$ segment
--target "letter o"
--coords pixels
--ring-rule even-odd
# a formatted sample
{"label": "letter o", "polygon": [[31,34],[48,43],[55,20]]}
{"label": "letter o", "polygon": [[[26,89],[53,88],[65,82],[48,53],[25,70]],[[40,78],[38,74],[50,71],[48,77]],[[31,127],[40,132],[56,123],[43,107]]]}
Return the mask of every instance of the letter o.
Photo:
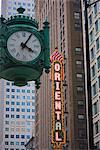
{"label": "letter o", "polygon": [[55,65],[55,71],[59,71],[60,70],[60,66],[57,62]]}

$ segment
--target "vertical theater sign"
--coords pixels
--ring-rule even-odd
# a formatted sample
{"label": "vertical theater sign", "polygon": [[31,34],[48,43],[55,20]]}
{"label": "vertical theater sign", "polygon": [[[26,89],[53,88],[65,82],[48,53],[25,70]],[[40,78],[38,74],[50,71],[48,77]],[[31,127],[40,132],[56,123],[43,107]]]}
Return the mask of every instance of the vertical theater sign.
{"label": "vertical theater sign", "polygon": [[66,139],[64,138],[66,137],[64,127],[64,106],[63,89],[64,72],[64,64],[63,66],[64,59],[62,54],[58,52],[58,49],[55,49],[55,50],[51,56],[50,58],[51,62],[51,72],[52,88],[52,136],[51,140],[52,138],[52,143],[54,146],[54,150],[62,150],[62,145],[65,144]]}

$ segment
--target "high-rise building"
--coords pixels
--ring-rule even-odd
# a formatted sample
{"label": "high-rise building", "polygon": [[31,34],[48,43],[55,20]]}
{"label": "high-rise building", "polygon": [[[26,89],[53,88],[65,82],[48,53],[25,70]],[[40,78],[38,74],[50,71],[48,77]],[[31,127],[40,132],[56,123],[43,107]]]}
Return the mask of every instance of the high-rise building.
{"label": "high-rise building", "polygon": [[2,1],[1,14],[5,17],[7,18],[8,17],[12,15],[16,15],[17,13],[16,9],[20,7],[20,6],[24,8],[25,8],[25,15],[27,15],[34,18],[34,0],[5,0],[7,1],[3,0]]}
{"label": "high-rise building", "polygon": [[[81,8],[80,1],[74,0],[43,0],[35,0],[36,19],[38,19],[39,23],[40,29],[42,29],[42,25],[47,17],[50,23],[50,47],[51,53],[53,52],[56,47],[58,47],[58,50],[62,52],[64,56],[64,82],[63,86],[64,100],[64,117],[66,133],[66,143],[63,147],[63,149],[68,150],[79,150],[84,149],[84,150],[88,149],[87,132],[87,127],[86,104],[85,87],[84,62],[83,45],[82,40],[83,42],[82,35],[82,27]],[[52,149],[51,140],[51,133],[52,129],[50,125],[50,122],[52,125],[51,118],[51,100],[52,102],[51,86],[50,75],[43,75],[41,79],[41,86],[40,88],[38,93],[37,91],[36,112],[36,150],[48,150]]]}
{"label": "high-rise building", "polygon": [[[100,149],[100,129],[99,131],[100,123],[100,106],[99,108],[100,102],[100,2],[96,2],[98,3],[95,3],[89,7],[88,7],[87,11],[88,23],[89,43],[90,62],[90,66],[91,82],[91,90],[92,108],[91,108],[93,111],[93,129],[94,139],[94,143],[97,147],[97,149]],[[84,53],[86,56],[85,41],[85,22],[84,13],[85,15],[84,1],[82,1],[82,5],[83,11],[82,9],[83,15],[83,25],[84,47]],[[89,2],[89,4],[95,1],[88,1],[87,0],[87,4]]]}
{"label": "high-rise building", "polygon": [[0,80],[0,149],[3,150],[25,150],[25,148],[24,146],[33,135],[34,137],[35,129],[34,125],[35,121],[35,91],[34,82],[28,83],[28,85],[23,87],[20,87],[14,86],[14,84],[10,82],[2,80]]}
{"label": "high-rise building", "polygon": [[[29,141],[29,139],[35,135],[35,125],[34,127],[35,121],[35,87],[34,82],[29,82],[27,86],[20,87],[14,86],[13,82],[9,82],[5,80],[1,79],[0,82],[0,150],[24,150],[26,149],[24,145]],[[13,0],[2,0],[2,9],[1,14],[6,18],[10,17],[12,15],[16,15],[17,11],[16,10],[19,6],[25,7],[26,11],[25,15],[29,15],[32,17],[34,17],[34,10],[33,12],[34,6],[34,1],[32,0],[22,0],[17,1]]]}

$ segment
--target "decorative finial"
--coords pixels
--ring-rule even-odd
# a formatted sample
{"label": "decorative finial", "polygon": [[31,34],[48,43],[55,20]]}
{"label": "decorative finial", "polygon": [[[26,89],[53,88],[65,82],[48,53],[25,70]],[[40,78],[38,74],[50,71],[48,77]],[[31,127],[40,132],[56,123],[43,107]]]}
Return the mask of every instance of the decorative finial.
{"label": "decorative finial", "polygon": [[23,14],[25,10],[25,9],[21,7],[20,6],[17,10],[19,14]]}
{"label": "decorative finial", "polygon": [[44,27],[49,27],[49,24],[47,16],[44,23],[42,23],[46,26]]}

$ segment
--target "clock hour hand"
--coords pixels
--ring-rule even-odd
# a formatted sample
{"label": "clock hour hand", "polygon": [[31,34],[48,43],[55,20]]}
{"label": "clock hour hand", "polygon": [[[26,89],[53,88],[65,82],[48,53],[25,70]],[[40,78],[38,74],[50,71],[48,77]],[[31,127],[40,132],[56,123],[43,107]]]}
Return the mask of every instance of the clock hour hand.
{"label": "clock hour hand", "polygon": [[22,49],[24,49],[26,47],[29,51],[33,52],[34,51],[22,42],[21,45]]}
{"label": "clock hour hand", "polygon": [[31,37],[32,36],[32,32],[28,38],[25,43],[21,43],[22,49],[24,49],[25,48],[27,43]]}

